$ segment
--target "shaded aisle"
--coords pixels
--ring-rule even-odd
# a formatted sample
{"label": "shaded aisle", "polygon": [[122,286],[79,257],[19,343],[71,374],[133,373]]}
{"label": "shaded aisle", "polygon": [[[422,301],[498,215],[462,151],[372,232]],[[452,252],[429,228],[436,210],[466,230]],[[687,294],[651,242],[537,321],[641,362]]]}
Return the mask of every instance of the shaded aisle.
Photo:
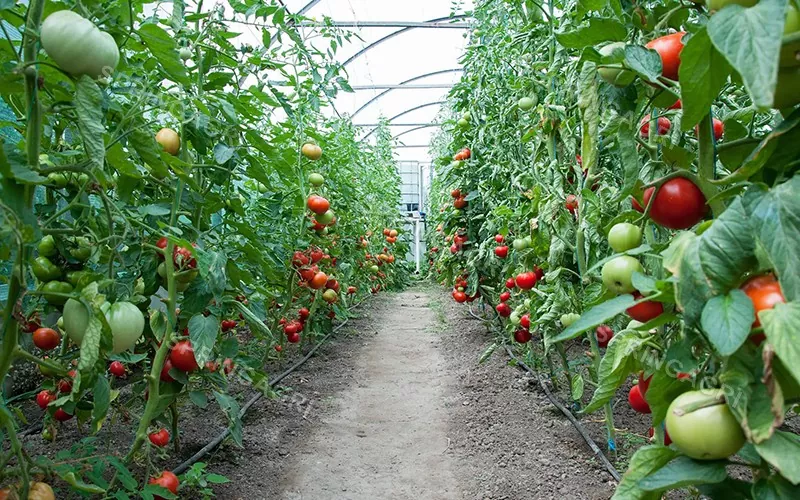
{"label": "shaded aisle", "polygon": [[376,317],[377,333],[358,355],[352,387],[336,396],[336,410],[322,419],[299,453],[294,456],[290,474],[282,486],[284,499],[320,500],[431,499],[443,500],[460,498],[454,474],[454,458],[449,454],[448,423],[444,400],[452,380],[445,370],[441,354],[437,348],[441,341],[434,333],[435,314],[429,307],[430,297],[424,293],[412,290],[393,296],[383,309],[384,317]]}

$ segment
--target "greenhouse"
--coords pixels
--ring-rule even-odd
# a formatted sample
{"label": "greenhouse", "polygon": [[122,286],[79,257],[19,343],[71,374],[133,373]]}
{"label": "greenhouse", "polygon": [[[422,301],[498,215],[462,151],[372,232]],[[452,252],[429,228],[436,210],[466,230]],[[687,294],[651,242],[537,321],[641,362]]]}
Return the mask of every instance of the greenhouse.
{"label": "greenhouse", "polygon": [[538,0],[289,0],[185,2],[7,0],[0,3],[0,361],[0,500],[144,499],[397,500],[661,499],[800,499],[800,140],[800,0],[646,0],[642,2]]}

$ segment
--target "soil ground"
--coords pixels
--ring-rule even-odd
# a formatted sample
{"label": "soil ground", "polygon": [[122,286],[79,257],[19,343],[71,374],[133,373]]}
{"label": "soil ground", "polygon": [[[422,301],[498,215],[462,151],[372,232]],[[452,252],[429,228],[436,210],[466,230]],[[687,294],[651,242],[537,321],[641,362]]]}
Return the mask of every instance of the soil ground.
{"label": "soil ground", "polygon": [[540,396],[521,372],[507,364],[506,354],[500,350],[480,366],[477,361],[491,339],[482,323],[467,316],[463,307],[455,308],[439,289],[417,288],[378,300],[306,365],[284,382],[288,387],[279,401],[261,400],[244,419],[245,450],[223,447],[210,459],[209,470],[228,476],[233,482],[214,487],[220,499],[338,500],[413,499],[511,499],[515,500],[561,498],[602,499],[611,497],[615,483],[597,462],[575,429]]}

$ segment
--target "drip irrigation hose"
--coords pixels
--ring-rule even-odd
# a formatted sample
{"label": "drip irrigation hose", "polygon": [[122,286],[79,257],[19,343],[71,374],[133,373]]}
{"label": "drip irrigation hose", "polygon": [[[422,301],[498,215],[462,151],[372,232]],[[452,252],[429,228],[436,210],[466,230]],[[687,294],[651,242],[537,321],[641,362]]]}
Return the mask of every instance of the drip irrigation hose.
{"label": "drip irrigation hose", "polygon": [[567,417],[608,471],[617,482],[621,482],[621,476],[602,451],[590,436],[586,430],[568,409],[561,404],[542,380],[538,372],[534,371],[523,361],[515,356],[509,346],[505,345],[505,348],[509,356],[516,362],[517,366],[536,377],[537,381],[551,403],[555,406]]}
{"label": "drip irrigation hose", "polygon": [[[328,341],[330,337],[343,327],[350,321],[348,317],[344,322],[340,323],[319,342],[303,357],[286,370],[269,381],[269,386],[274,387],[310,359],[318,349]],[[196,462],[218,446],[227,438],[230,433],[230,428],[227,428],[215,438],[184,462],[171,471],[177,475],[183,473]],[[249,400],[245,404],[241,409],[239,415],[240,421],[249,409],[259,400],[264,396],[263,392],[259,392]],[[361,303],[352,306],[349,310],[357,308]]]}

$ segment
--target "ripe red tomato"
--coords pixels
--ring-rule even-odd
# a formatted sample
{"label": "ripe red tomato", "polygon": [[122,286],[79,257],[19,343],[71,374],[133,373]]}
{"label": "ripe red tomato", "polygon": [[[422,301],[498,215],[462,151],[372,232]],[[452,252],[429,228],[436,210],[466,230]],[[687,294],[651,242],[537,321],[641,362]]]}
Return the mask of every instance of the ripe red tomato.
{"label": "ripe red tomato", "polygon": [[[186,269],[196,269],[197,263],[194,257],[191,249],[185,247],[175,246],[173,248],[173,261],[176,267]],[[194,243],[191,246],[196,247]]]}
{"label": "ripe red tomato", "polygon": [[347,290],[347,293],[350,294],[354,294],[357,292],[357,288],[354,286],[349,286]]}
{"label": "ripe red tomato", "polygon": [[330,204],[328,200],[318,195],[310,195],[307,200],[307,205],[308,209],[318,215],[321,215],[328,211],[330,207]]}
{"label": "ripe red tomato", "polygon": [[453,298],[457,303],[462,303],[466,302],[468,298],[466,294],[463,291],[455,290],[451,293]]}
{"label": "ripe red tomato", "polygon": [[[177,494],[179,483],[178,477],[170,471],[165,470],[157,477],[152,478],[149,480],[149,484],[157,485],[162,487],[174,494]],[[155,500],[164,500],[163,497],[154,495]]]}
{"label": "ripe red tomato", "polygon": [[514,332],[514,337],[516,342],[524,344],[531,340],[532,336],[529,330],[525,329],[519,329]]}
{"label": "ripe red tomato", "polygon": [[295,332],[288,335],[287,336],[287,340],[290,344],[291,343],[295,344],[300,342],[300,336],[298,332]]}
{"label": "ripe red tomato", "polygon": [[651,410],[640,391],[639,385],[634,385],[631,389],[629,393],[628,400],[631,407],[633,409],[637,412],[647,414],[651,413]]}
{"label": "ripe red tomato", "polygon": [[[73,384],[71,379],[64,378],[60,380],[57,385],[58,392],[63,394],[70,393],[72,390]],[[75,377],[75,371],[73,370],[69,372],[69,377]]]}
{"label": "ripe red tomato", "polygon": [[237,326],[237,322],[234,320],[223,320],[221,323],[221,328],[222,332],[226,332],[231,330],[235,328]]}
{"label": "ripe red tomato", "polygon": [[761,311],[774,308],[775,304],[785,302],[785,298],[782,293],[781,287],[778,281],[773,274],[766,274],[753,277],[749,279],[740,287],[751,300],[755,310],[756,318],[751,328],[756,328],[760,326],[760,321],[757,314]]}
{"label": "ripe red tomato", "polygon": [[512,312],[511,308],[508,304],[504,303],[501,303],[496,306],[496,310],[498,314],[502,317],[508,317],[510,316]]}
{"label": "ripe red tomato", "polygon": [[340,285],[338,281],[338,280],[331,278],[332,279],[328,279],[325,285],[326,289],[331,289],[338,293],[340,289]]}
{"label": "ripe red tomato", "polygon": [[315,266],[305,268],[301,268],[299,272],[302,280],[307,281],[311,281],[319,271],[319,267]]}
{"label": "ripe red tomato", "polygon": [[461,190],[456,188],[451,191],[451,197],[453,198],[457,198],[461,197]]}
{"label": "ripe red tomato", "polygon": [[[657,120],[657,135],[666,135],[670,131],[671,127],[671,122],[667,117],[659,116]],[[645,116],[640,124],[640,136],[646,140],[649,136],[651,118],[649,114]]]}
{"label": "ripe red tomato", "polygon": [[326,274],[322,272],[317,272],[314,276],[309,282],[309,286],[313,289],[320,289],[326,285],[328,278]]}
{"label": "ripe red tomato", "polygon": [[644,398],[649,388],[650,383],[652,379],[652,375],[645,379],[644,376],[644,372],[640,372],[638,386],[641,394]]}
{"label": "ripe red tomato", "polygon": [[526,329],[530,329],[530,318],[529,314],[524,314],[520,319],[520,326]]}
{"label": "ripe red tomato", "polygon": [[174,382],[174,378],[169,374],[170,370],[174,367],[170,359],[166,359],[162,368],[160,375],[160,380],[164,382]]}
{"label": "ripe red tomato", "polygon": [[199,368],[199,366],[194,355],[193,347],[190,340],[184,340],[175,344],[171,350],[169,358],[173,366],[177,369],[184,372],[191,372]]}
{"label": "ripe red tomato", "polygon": [[114,376],[119,378],[124,377],[126,372],[125,367],[121,362],[117,361],[113,361],[109,366],[109,372]]}
{"label": "ripe red tomato", "polygon": [[312,263],[316,263],[323,259],[324,255],[323,251],[317,250],[313,250],[310,254],[310,258]]}
{"label": "ripe red tomato", "polygon": [[74,415],[65,412],[63,409],[59,408],[55,412],[53,416],[55,420],[59,421],[60,422],[67,421],[73,418]]}
{"label": "ripe red tomato", "polygon": [[471,151],[470,149],[465,147],[462,151],[465,160],[471,158]]}
{"label": "ripe red tomato", "polygon": [[[156,246],[162,250],[166,249],[167,245],[168,245],[168,241],[167,237],[162,237],[156,242]],[[158,252],[157,255],[159,259],[165,259],[165,256],[163,252]]]}
{"label": "ripe red tomato", "polygon": [[660,37],[653,40],[646,44],[646,48],[655,50],[659,54],[662,64],[662,76],[669,79],[678,81],[678,77],[680,62],[680,54],[684,45],[681,39],[686,32],[678,32],[676,33]]}
{"label": "ripe red tomato", "polygon": [[[664,439],[664,444],[665,446],[669,446],[672,442],[668,432],[667,432],[665,428]],[[655,433],[654,434],[654,429],[652,426],[648,431],[648,437],[652,439]]]}
{"label": "ripe red tomato", "polygon": [[505,283],[506,288],[511,289],[515,288],[516,284],[514,278],[512,277],[513,278],[508,278]]}
{"label": "ripe red tomato", "polygon": [[495,237],[496,244],[497,243],[502,243],[504,240],[504,236],[500,234],[497,234]]}
{"label": "ripe red tomato", "polygon": [[160,447],[165,447],[169,442],[170,436],[169,432],[165,429],[160,429],[161,430],[148,434],[149,441],[155,446]]}
{"label": "ripe red tomato", "polygon": [[613,338],[614,332],[612,328],[606,325],[601,325],[596,328],[596,336],[598,347],[606,348],[611,339]]}
{"label": "ripe red tomato", "polygon": [[499,297],[500,302],[507,302],[511,297],[511,293],[507,291],[501,293]]}
{"label": "ripe red tomato", "polygon": [[504,259],[507,257],[509,251],[509,247],[507,246],[499,246],[494,249],[494,251],[495,255],[499,258]]}
{"label": "ripe red tomato", "polygon": [[276,352],[281,352],[282,350],[282,346],[280,345],[275,345],[274,350],[275,348]]}
{"label": "ripe red tomato", "polygon": [[35,346],[44,351],[48,351],[58,347],[61,341],[61,337],[58,332],[50,328],[38,328],[33,334],[32,338]]}
{"label": "ripe red tomato", "polygon": [[37,394],[36,398],[36,402],[38,406],[42,409],[46,409],[49,404],[57,399],[56,394],[51,391],[46,390],[42,390]]}
{"label": "ripe red tomato", "polygon": [[309,258],[300,251],[295,251],[293,255],[292,264],[296,267],[301,267],[309,264],[310,262]]}
{"label": "ripe red tomato", "polygon": [[682,109],[682,102],[679,98],[675,103],[667,108],[669,110],[675,110]]}
{"label": "ripe red tomato", "polygon": [[235,368],[235,364],[231,358],[225,358],[222,364],[223,368],[223,372],[227,375],[231,373]]}
{"label": "ripe red tomato", "polygon": [[[688,229],[703,219],[707,211],[706,199],[701,190],[690,180],[683,177],[678,177],[666,181],[657,191],[649,214],[652,220],[662,226],[672,229]],[[644,192],[643,202],[645,207],[650,201],[653,191],[649,189]]]}
{"label": "ripe red tomato", "polygon": [[307,320],[310,316],[310,312],[308,308],[304,307],[298,311],[298,315],[301,320],[303,321]]}
{"label": "ripe red tomato", "polygon": [[724,133],[724,123],[720,120],[714,117],[712,121],[713,123],[713,132],[715,141],[720,141]]}
{"label": "ripe red tomato", "polygon": [[458,245],[454,243],[455,244],[451,245],[450,250],[451,254],[455,254],[458,253],[459,249],[459,247]]}
{"label": "ripe red tomato", "polygon": [[[632,319],[645,323],[659,316],[664,311],[662,303],[653,301],[646,301],[639,304],[632,306],[625,311]],[[637,292],[632,295],[637,301],[643,297],[642,295]]]}
{"label": "ripe red tomato", "polygon": [[565,206],[570,213],[574,214],[578,207],[578,198],[574,194],[570,194],[566,196],[565,202]]}
{"label": "ripe red tomato", "polygon": [[459,197],[453,201],[453,205],[455,209],[462,209],[467,208],[468,204],[467,200],[463,197]]}
{"label": "ripe red tomato", "polygon": [[[644,213],[644,209],[640,203],[636,199],[632,197],[631,200],[631,205],[633,209],[640,213]],[[653,188],[649,188],[645,191],[647,192],[648,191],[652,192]]]}
{"label": "ripe red tomato", "polygon": [[543,279],[545,274],[542,268],[538,267],[539,266],[534,266],[534,270],[533,271],[536,276],[537,280],[538,281]]}
{"label": "ripe red tomato", "polygon": [[536,274],[532,272],[525,272],[517,275],[515,282],[518,287],[524,290],[528,290],[532,289],[535,285],[537,281]]}

